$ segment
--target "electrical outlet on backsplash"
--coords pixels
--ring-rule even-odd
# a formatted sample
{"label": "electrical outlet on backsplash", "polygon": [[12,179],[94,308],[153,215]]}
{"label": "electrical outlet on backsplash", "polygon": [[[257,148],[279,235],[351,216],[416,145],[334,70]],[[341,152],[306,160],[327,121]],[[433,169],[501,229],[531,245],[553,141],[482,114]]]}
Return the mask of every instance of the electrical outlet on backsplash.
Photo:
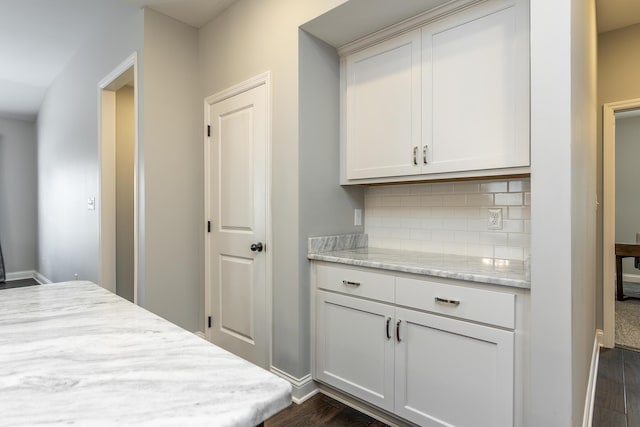
{"label": "electrical outlet on backsplash", "polygon": [[[525,260],[530,254],[530,178],[484,181],[466,181],[447,183],[431,183],[367,187],[365,191],[365,231],[368,235],[369,246],[394,249],[518,260]],[[489,228],[490,208],[494,213],[496,208],[502,208],[502,229],[498,230]]]}

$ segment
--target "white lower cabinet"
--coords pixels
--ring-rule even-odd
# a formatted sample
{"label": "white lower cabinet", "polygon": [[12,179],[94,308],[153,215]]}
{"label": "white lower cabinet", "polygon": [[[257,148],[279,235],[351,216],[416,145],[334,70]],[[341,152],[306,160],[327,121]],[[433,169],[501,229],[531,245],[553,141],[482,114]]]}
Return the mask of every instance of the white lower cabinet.
{"label": "white lower cabinet", "polygon": [[[394,306],[326,292],[318,291],[317,300],[317,379],[342,390],[392,413],[394,405],[394,341],[391,334]],[[387,321],[389,325],[389,338],[386,337]]]}
{"label": "white lower cabinet", "polygon": [[[435,288],[438,295],[455,295],[457,299],[444,304],[444,315],[430,307],[436,297],[428,299],[416,292],[409,308],[402,305],[405,286],[421,282],[379,273],[380,279],[393,278],[394,291],[384,296],[385,301],[374,301],[369,298],[382,298],[370,285],[379,281],[373,272],[364,277],[362,270],[319,265],[316,270],[315,283],[315,379],[320,381],[421,426],[502,427],[518,425],[514,420],[515,333],[513,328],[496,327],[456,318],[455,307],[476,314],[478,301],[484,301],[483,290],[424,281],[422,286]],[[507,313],[510,301],[512,317],[499,319],[513,325],[515,294],[486,291],[488,299],[498,302]],[[497,307],[487,306],[485,311],[489,313]],[[354,296],[354,284],[360,291]]]}
{"label": "white lower cabinet", "polygon": [[395,398],[394,413],[422,426],[451,426],[496,427],[513,425],[514,333],[499,329],[405,309],[397,308],[396,313],[396,322],[400,322],[399,337],[395,352]]}

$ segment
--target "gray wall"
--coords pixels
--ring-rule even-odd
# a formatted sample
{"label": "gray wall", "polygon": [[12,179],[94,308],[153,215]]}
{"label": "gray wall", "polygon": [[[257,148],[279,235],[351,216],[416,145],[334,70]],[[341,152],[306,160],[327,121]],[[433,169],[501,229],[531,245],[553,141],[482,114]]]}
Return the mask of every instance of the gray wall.
{"label": "gray wall", "polygon": [[[310,303],[310,266],[306,250],[308,237],[359,232],[364,232],[364,224],[357,227],[353,225],[355,208],[362,209],[364,219],[364,187],[356,186],[339,186],[340,170],[340,115],[340,73],[339,58],[335,49],[300,29],[299,36],[299,245],[300,325],[310,331],[309,321]],[[303,350],[310,348],[309,336],[304,336],[301,345]],[[304,356],[305,369],[310,371],[309,356]]]}
{"label": "gray wall", "polygon": [[37,270],[37,157],[36,126],[34,122],[14,119],[0,118],[0,243],[2,247],[6,273]]}
{"label": "gray wall", "polygon": [[[640,67],[640,24],[600,34],[598,38],[598,105],[600,109],[603,104],[633,99],[640,98],[640,79],[638,79],[638,71]],[[598,210],[597,238],[597,264],[598,296],[597,311],[598,327],[602,329],[602,209]],[[597,117],[598,123],[597,171],[598,181],[598,200],[603,201],[602,174],[602,115],[600,112]]]}
{"label": "gray wall", "polygon": [[529,415],[527,426],[581,426],[590,365],[596,330],[595,308],[596,272],[591,260],[595,259],[596,201],[596,62],[595,5],[593,1],[564,0],[553,2],[531,1],[531,174],[532,204],[530,378],[531,384],[527,410]]}
{"label": "gray wall", "polygon": [[[615,174],[616,183],[615,187],[615,242],[636,243],[636,233],[640,231],[640,191],[637,186],[640,181],[640,116],[625,118],[616,118],[615,159],[616,163]],[[640,274],[640,270],[634,268],[634,258],[624,258],[623,263],[624,274]]]}
{"label": "gray wall", "polygon": [[134,109],[134,89],[130,86],[124,86],[116,92],[116,172],[115,176],[116,192],[116,294],[133,302],[134,300],[134,146],[135,132]]}
{"label": "gray wall", "polygon": [[204,330],[203,266],[204,240],[203,128],[202,97],[198,90],[198,34],[196,29],[152,10],[144,9],[144,51],[145,55],[144,74],[144,139],[141,156],[141,181],[143,196],[140,201],[143,226],[140,231],[141,273],[139,290],[140,302],[144,307],[190,331]]}
{"label": "gray wall", "polygon": [[308,228],[301,216],[300,193],[305,190],[300,178],[305,172],[300,166],[299,91],[298,71],[299,59],[298,26],[344,2],[340,0],[318,0],[303,2],[296,0],[239,0],[199,31],[202,86],[201,99],[268,70],[272,72],[272,220],[273,288],[273,365],[298,379],[309,374],[309,328],[308,279],[300,267],[307,244],[300,235],[301,227]]}
{"label": "gray wall", "polygon": [[113,9],[103,17],[103,24],[70,61],[48,90],[38,117],[38,213],[39,247],[38,258],[39,270],[44,276],[53,281],[72,280],[77,273],[79,278],[98,282],[99,270],[99,204],[94,212],[87,210],[87,198],[94,197],[99,201],[98,83],[136,50],[140,53],[139,60],[142,64],[142,11],[136,7],[118,2],[113,2]]}

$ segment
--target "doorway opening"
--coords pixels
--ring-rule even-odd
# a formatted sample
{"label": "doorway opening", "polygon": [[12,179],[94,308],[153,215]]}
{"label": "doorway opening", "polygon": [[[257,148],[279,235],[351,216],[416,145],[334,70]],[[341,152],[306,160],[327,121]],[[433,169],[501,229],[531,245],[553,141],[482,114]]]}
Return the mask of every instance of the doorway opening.
{"label": "doorway opening", "polygon": [[138,154],[138,124],[137,56],[135,52],[100,82],[98,86],[100,154],[100,274],[99,285],[136,304],[138,300],[137,274],[138,270],[138,243],[137,239],[138,221],[138,178],[137,174]]}
{"label": "doorway opening", "polygon": [[[638,181],[633,177],[640,175],[640,170],[637,163],[640,158],[640,144],[637,139],[640,134],[640,98],[603,105],[603,112],[603,296],[603,345],[610,348],[618,345],[640,349],[640,322],[635,319],[640,319],[640,296],[640,269],[635,268],[636,263],[633,257],[623,258],[627,250],[638,250],[633,246],[640,241],[640,204],[635,186]],[[630,247],[623,247],[619,244],[628,244]]]}

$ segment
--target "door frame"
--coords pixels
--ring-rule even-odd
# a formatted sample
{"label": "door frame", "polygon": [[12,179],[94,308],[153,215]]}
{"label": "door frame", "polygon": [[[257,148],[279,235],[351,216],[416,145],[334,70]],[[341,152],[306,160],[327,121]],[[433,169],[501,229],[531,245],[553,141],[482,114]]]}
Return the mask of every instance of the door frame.
{"label": "door frame", "polygon": [[602,117],[603,159],[603,237],[602,241],[603,285],[602,303],[603,307],[603,347],[613,348],[615,344],[615,261],[615,136],[615,113],[622,111],[640,108],[640,98],[603,104]]}
{"label": "door frame", "polygon": [[115,93],[115,87],[126,84],[123,80],[130,69],[133,69],[134,93],[134,172],[133,176],[134,196],[134,303],[138,305],[138,256],[139,252],[138,231],[139,227],[138,190],[138,152],[139,148],[138,97],[139,89],[138,68],[138,52],[134,52],[102,79],[98,84],[97,93],[98,109],[99,172],[98,176],[99,198],[99,255],[100,259],[99,276],[99,284],[116,294],[116,268],[115,223],[116,219],[115,200]]}
{"label": "door frame", "polygon": [[[265,240],[267,247],[271,247],[272,237],[272,206],[271,202],[272,182],[272,114],[271,91],[271,73],[267,71],[205,98],[204,103],[204,125],[203,129],[204,151],[204,189],[205,193],[204,220],[205,225],[211,218],[210,205],[210,180],[212,171],[210,162],[211,150],[207,133],[212,105],[260,86],[265,85],[266,93],[266,155],[265,162],[267,181],[266,185],[265,228]],[[264,252],[265,260],[265,313],[266,331],[265,335],[268,366],[262,367],[268,370],[272,367],[272,250],[268,249]],[[210,330],[207,326],[207,321],[212,312],[211,302],[212,290],[210,261],[211,253],[210,234],[205,230],[205,309],[204,322],[207,340],[211,340]]]}

